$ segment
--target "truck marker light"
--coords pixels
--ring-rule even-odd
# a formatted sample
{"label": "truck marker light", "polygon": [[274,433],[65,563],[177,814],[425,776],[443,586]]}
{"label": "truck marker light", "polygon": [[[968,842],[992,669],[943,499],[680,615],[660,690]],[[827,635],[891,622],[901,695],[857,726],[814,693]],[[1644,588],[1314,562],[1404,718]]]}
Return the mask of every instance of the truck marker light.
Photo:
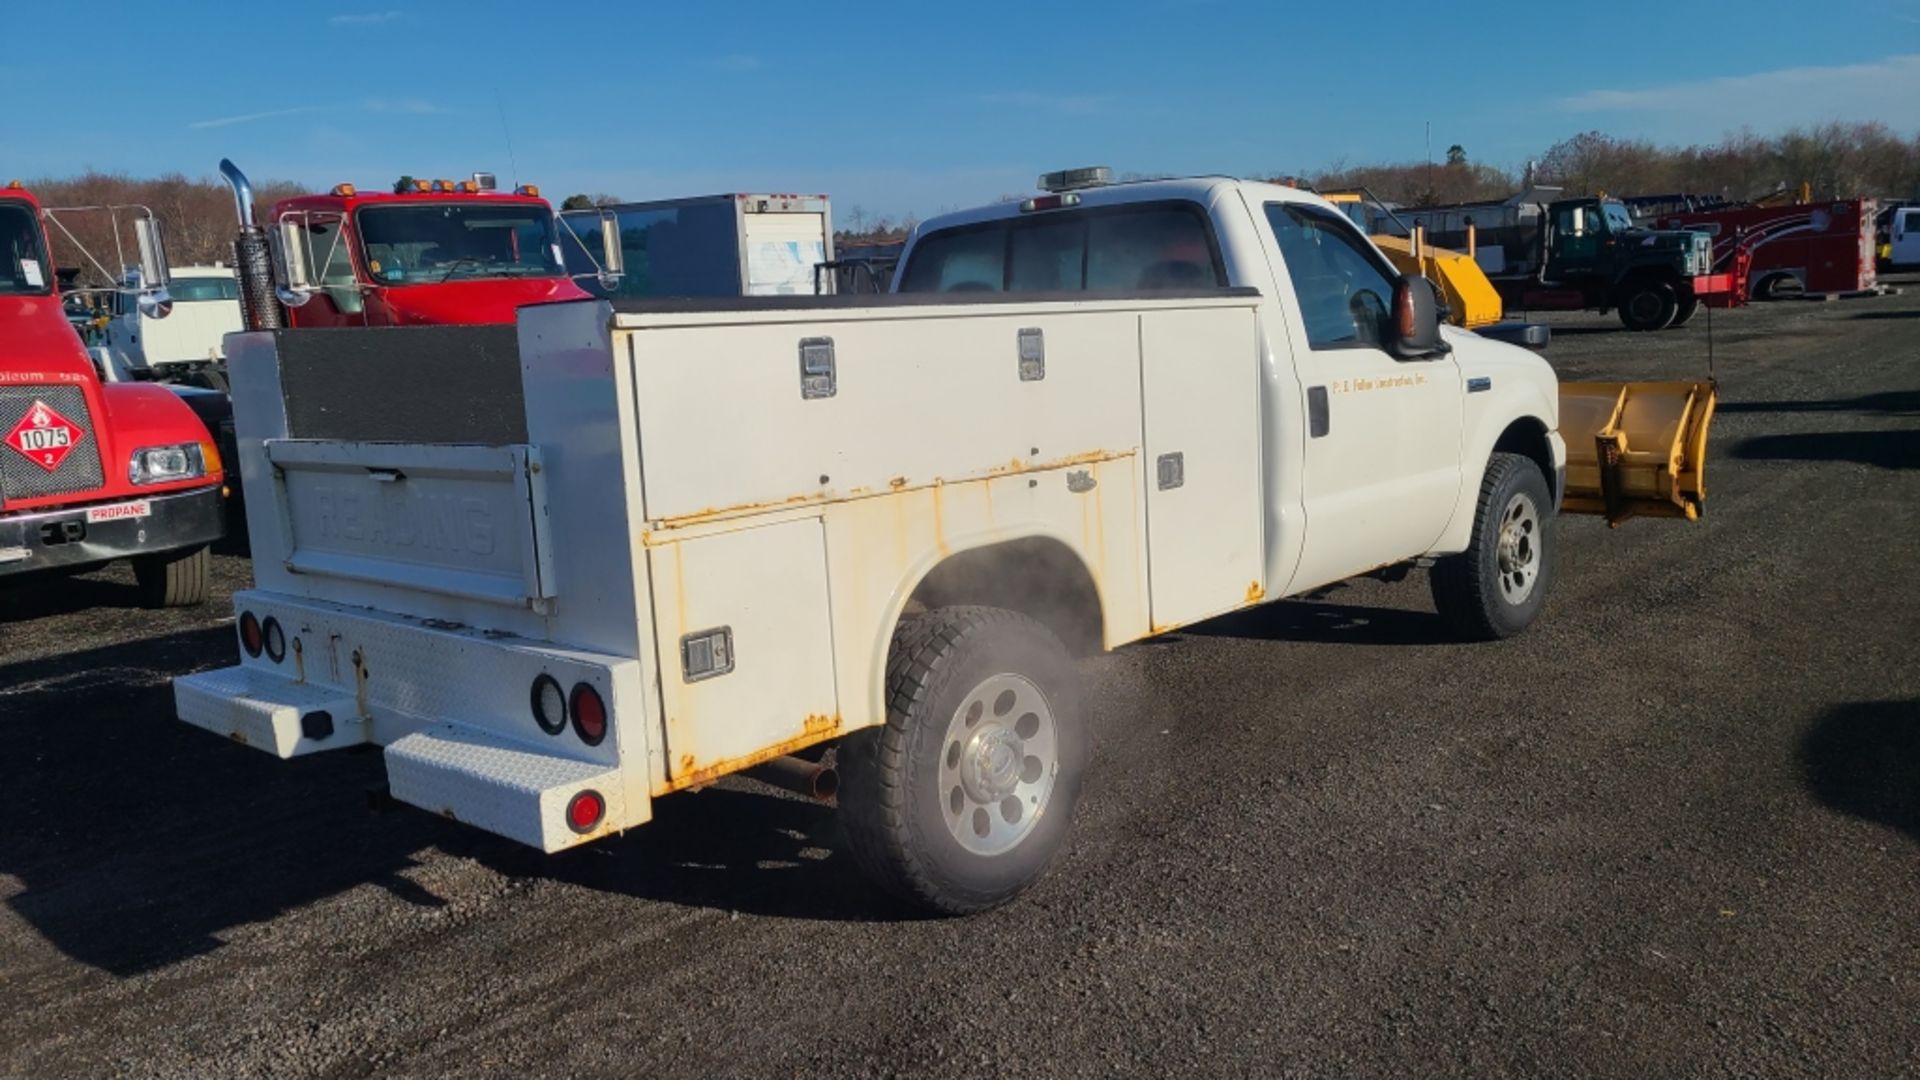
{"label": "truck marker light", "polygon": [[342,183],[335,186],[332,190],[332,194],[337,197],[352,197],[356,192],[354,185],[347,183]]}
{"label": "truck marker light", "polygon": [[574,687],[570,697],[569,706],[574,731],[583,742],[590,746],[597,746],[603,741],[607,733],[607,715],[604,703],[598,692],[591,686],[583,682]]}
{"label": "truck marker light", "polygon": [[285,657],[285,637],[281,625],[275,617],[269,615],[259,627],[260,636],[266,656],[274,663],[281,663]]}
{"label": "truck marker light", "polygon": [[1022,202],[1019,208],[1022,213],[1076,206],[1080,204],[1081,198],[1078,194],[1066,193],[1031,198]]}
{"label": "truck marker light", "polygon": [[533,681],[530,697],[530,705],[533,716],[540,728],[550,735],[559,735],[567,726],[567,712],[565,695],[558,681],[544,672]]}
{"label": "truck marker light", "polygon": [[245,612],[240,616],[239,627],[242,647],[248,656],[255,658],[260,657],[263,647],[263,637],[261,624],[252,612]]}
{"label": "truck marker light", "polygon": [[531,197],[538,197],[540,194],[540,188],[536,185],[526,184],[528,185],[520,185],[516,190],[516,194]]}
{"label": "truck marker light", "polygon": [[584,834],[590,832],[600,824],[605,815],[605,805],[603,797],[597,792],[590,790],[583,790],[572,797],[566,808],[566,818],[569,827],[578,834]]}

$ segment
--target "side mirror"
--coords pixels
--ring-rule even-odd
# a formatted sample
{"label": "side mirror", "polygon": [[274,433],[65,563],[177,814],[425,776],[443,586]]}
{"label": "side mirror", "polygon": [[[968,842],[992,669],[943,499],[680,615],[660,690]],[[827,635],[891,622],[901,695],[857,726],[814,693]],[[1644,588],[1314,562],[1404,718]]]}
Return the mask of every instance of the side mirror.
{"label": "side mirror", "polygon": [[1436,294],[1431,282],[1417,274],[1402,274],[1395,285],[1392,316],[1394,337],[1390,350],[1397,358],[1408,359],[1430,356],[1446,352],[1448,348],[1441,337]]}
{"label": "side mirror", "polygon": [[276,295],[282,304],[290,308],[297,308],[305,305],[313,296],[315,289],[308,277],[310,262],[306,246],[306,232],[298,218],[286,218],[276,223],[270,238]]}
{"label": "side mirror", "polygon": [[133,226],[138,247],[142,286],[147,288],[164,291],[170,283],[170,271],[159,221],[151,216],[134,217]]}
{"label": "side mirror", "polygon": [[137,305],[140,317],[157,320],[166,318],[172,313],[173,304],[168,294],[165,289],[138,294]]}
{"label": "side mirror", "polygon": [[624,254],[618,217],[614,211],[603,209],[599,215],[602,253],[601,267],[599,276],[602,286],[610,291],[616,288],[624,271]]}

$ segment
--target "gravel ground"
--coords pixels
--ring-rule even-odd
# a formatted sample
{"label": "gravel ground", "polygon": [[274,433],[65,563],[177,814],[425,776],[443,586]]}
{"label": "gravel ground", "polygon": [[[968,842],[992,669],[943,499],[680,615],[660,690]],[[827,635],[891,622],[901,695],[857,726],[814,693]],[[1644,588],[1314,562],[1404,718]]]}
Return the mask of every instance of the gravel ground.
{"label": "gravel ground", "polygon": [[[1370,581],[1218,621],[1085,664],[1100,742],[1071,849],[1048,882],[1006,910],[959,922],[908,919],[854,876],[829,809],[730,786],[663,801],[655,824],[619,840],[551,859],[418,812],[369,813],[363,791],[382,778],[378,754],[339,753],[283,764],[172,721],[168,678],[231,660],[226,594],[247,580],[244,560],[221,557],[214,605],[160,616],[131,609],[131,578],[118,570],[0,598],[0,1065],[9,1075],[709,1074],[1088,1074],[1153,1069],[1222,1073],[1913,1075],[1920,1048],[1920,597],[1920,287],[1900,296],[1716,313],[1711,334],[1724,396],[1713,442],[1710,513],[1702,523],[1564,521],[1559,581],[1543,623],[1512,643],[1467,646],[1443,642],[1420,576],[1394,587]],[[1705,371],[1706,315],[1684,330],[1637,336],[1598,316],[1558,316],[1551,359],[1567,378],[1675,378]]]}

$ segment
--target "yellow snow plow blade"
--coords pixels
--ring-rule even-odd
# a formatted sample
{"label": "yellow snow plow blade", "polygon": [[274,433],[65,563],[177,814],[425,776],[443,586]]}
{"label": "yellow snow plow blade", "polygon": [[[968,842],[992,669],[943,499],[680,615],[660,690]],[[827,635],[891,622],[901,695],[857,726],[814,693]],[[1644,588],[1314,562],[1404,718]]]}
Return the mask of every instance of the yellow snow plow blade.
{"label": "yellow snow plow blade", "polygon": [[1698,518],[1705,502],[1704,471],[1709,428],[1717,402],[1714,382],[1561,383],[1560,391],[1560,432],[1568,447],[1564,511],[1604,515],[1612,526],[1634,516]]}
{"label": "yellow snow plow blade", "polygon": [[1445,297],[1452,323],[1470,329],[1499,323],[1503,317],[1503,305],[1499,294],[1473,258],[1463,253],[1427,245],[1422,255],[1415,256],[1409,239],[1388,235],[1376,235],[1369,237],[1398,271],[1423,275],[1438,284]]}

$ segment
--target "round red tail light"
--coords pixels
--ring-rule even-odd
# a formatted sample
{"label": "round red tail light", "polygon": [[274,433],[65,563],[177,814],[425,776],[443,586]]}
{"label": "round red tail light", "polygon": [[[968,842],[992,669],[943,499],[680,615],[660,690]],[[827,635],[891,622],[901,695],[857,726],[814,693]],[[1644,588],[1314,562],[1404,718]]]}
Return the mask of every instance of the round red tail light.
{"label": "round red tail light", "polygon": [[566,808],[566,816],[569,827],[576,833],[583,834],[593,831],[605,817],[605,802],[600,794],[591,790],[584,790],[573,796]]}
{"label": "round red tail light", "polygon": [[574,687],[570,696],[569,707],[575,732],[584,743],[591,746],[600,744],[607,734],[607,713],[603,700],[593,687],[583,682]]}
{"label": "round red tail light", "polygon": [[248,656],[256,658],[260,656],[263,648],[263,636],[261,624],[252,612],[243,612],[239,621],[239,628],[242,647]]}
{"label": "round red tail light", "polygon": [[536,722],[542,730],[551,735],[558,735],[565,729],[567,721],[566,696],[559,683],[551,675],[543,674],[535,679],[532,685],[530,700],[531,709]]}

